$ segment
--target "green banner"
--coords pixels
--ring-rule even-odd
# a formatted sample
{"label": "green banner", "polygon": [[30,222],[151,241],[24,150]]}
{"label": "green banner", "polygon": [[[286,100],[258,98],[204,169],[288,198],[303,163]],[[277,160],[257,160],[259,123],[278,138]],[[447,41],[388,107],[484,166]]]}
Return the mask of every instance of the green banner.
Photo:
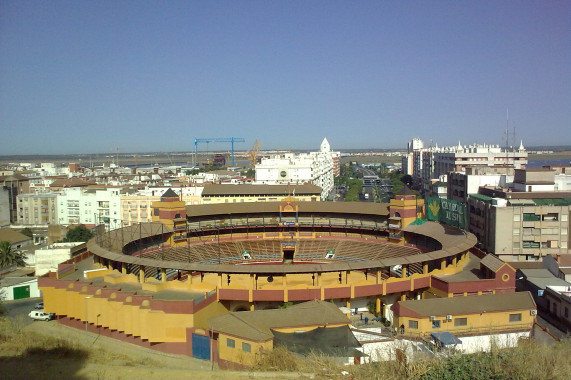
{"label": "green banner", "polygon": [[467,228],[467,223],[466,206],[462,203],[452,200],[433,197],[428,197],[428,220],[443,222],[450,225],[465,229]]}

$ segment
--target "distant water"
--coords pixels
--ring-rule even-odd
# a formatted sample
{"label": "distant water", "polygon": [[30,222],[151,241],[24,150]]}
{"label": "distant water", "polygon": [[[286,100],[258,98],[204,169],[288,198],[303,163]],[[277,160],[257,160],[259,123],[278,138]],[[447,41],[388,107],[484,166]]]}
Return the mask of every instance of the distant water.
{"label": "distant water", "polygon": [[540,168],[547,165],[570,165],[570,159],[540,159],[538,160],[528,160],[528,163],[526,167],[531,168]]}

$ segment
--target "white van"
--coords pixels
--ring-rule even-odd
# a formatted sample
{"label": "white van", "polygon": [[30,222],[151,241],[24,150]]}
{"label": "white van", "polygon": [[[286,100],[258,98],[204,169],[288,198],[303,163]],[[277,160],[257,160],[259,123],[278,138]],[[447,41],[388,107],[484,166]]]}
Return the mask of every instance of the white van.
{"label": "white van", "polygon": [[54,319],[55,315],[54,313],[47,313],[42,310],[34,310],[29,313],[29,317],[35,320],[39,320],[48,321]]}

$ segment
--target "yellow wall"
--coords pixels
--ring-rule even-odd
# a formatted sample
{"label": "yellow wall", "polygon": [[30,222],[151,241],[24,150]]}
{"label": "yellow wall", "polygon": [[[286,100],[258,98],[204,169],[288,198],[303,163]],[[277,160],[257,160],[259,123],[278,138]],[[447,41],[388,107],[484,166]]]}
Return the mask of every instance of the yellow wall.
{"label": "yellow wall", "polygon": [[[218,339],[218,351],[220,359],[246,366],[253,365],[259,356],[261,351],[265,350],[269,351],[273,349],[273,340],[269,340],[265,342],[259,342],[251,341],[220,333]],[[250,344],[250,352],[246,352],[242,350],[242,343],[246,343]],[[233,339],[235,344],[234,348],[228,347],[227,344],[227,339]]]}
{"label": "yellow wall", "polygon": [[141,306],[129,305],[130,297],[124,302],[116,301],[116,293],[112,293],[109,298],[91,295],[86,299],[89,294],[71,289],[57,289],[50,287],[42,287],[46,311],[85,321],[86,315],[89,323],[115,330],[154,342],[186,342],[186,329],[193,327],[208,328],[206,320],[229,311],[221,303],[215,302],[194,314],[184,314],[166,313],[162,311],[148,309],[148,301],[144,301]]}
{"label": "yellow wall", "polygon": [[[442,332],[447,331],[456,334],[475,332],[476,333],[481,332],[505,330],[516,329],[524,329],[531,328],[535,320],[535,316],[530,315],[530,308],[525,310],[493,312],[488,312],[480,314],[461,314],[453,315],[451,320],[447,320],[445,315],[435,315],[436,319],[440,321],[440,328],[432,328],[432,322],[429,317],[422,318],[400,317],[395,316],[394,323],[395,326],[405,325],[405,334],[410,335],[428,335],[435,332]],[[509,322],[509,314],[521,314],[521,322]],[[467,318],[467,326],[455,326],[455,320],[458,318]],[[413,329],[409,328],[409,321],[418,321],[418,329]]]}

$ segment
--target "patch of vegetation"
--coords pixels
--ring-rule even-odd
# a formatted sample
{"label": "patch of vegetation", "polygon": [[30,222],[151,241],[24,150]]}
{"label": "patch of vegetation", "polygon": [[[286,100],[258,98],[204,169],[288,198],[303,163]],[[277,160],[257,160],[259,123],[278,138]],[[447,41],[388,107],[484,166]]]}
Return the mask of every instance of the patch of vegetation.
{"label": "patch of vegetation", "polygon": [[313,378],[342,379],[353,378],[351,379],[420,380],[482,380],[493,379],[497,380],[512,379],[525,380],[546,379],[561,380],[568,379],[571,372],[571,363],[568,359],[571,354],[571,340],[568,339],[550,346],[540,344],[533,341],[521,344],[515,348],[499,350],[492,347],[490,352],[466,355],[459,354],[446,358],[419,361],[410,363],[406,363],[395,361],[377,362],[353,366],[344,366],[329,358],[313,354],[303,359],[281,347],[276,347],[272,352],[263,352],[259,360],[252,369],[256,371],[283,371],[311,373]]}
{"label": "patch of vegetation", "polygon": [[15,264],[18,266],[25,266],[25,261],[26,257],[24,253],[18,250],[13,248],[11,243],[8,241],[0,241],[0,268],[7,267],[11,266]]}
{"label": "patch of vegetation", "polygon": [[63,242],[86,242],[94,236],[94,233],[83,225],[80,225],[75,227],[68,230],[64,239],[63,238]]}

